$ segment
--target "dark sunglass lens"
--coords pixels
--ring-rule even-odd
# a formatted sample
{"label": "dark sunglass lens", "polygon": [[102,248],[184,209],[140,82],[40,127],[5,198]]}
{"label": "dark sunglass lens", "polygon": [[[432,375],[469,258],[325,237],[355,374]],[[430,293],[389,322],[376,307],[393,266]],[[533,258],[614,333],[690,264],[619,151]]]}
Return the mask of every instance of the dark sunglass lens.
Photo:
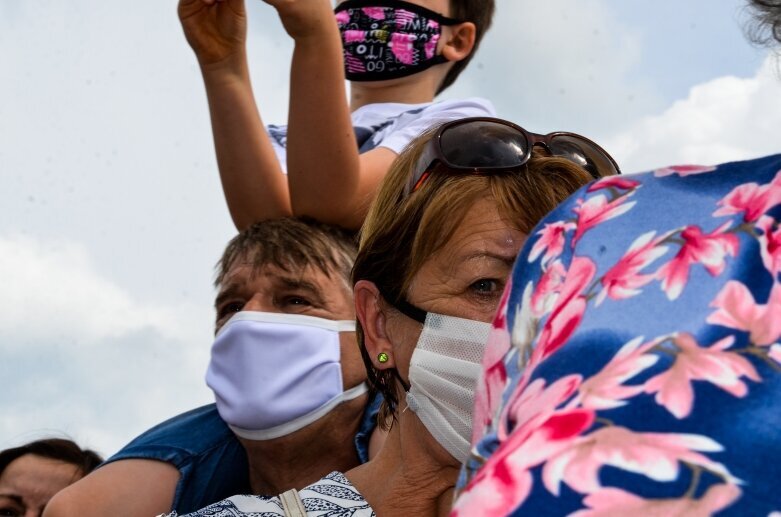
{"label": "dark sunglass lens", "polygon": [[476,121],[453,126],[444,131],[440,139],[442,153],[445,159],[450,165],[458,167],[487,169],[494,168],[512,167],[523,163],[529,145],[523,134],[511,126],[487,121]]}
{"label": "dark sunglass lens", "polygon": [[602,150],[594,144],[583,138],[573,135],[555,135],[550,142],[549,147],[552,155],[568,159],[586,169],[594,178],[598,178],[607,175],[617,174],[619,172],[610,157]]}

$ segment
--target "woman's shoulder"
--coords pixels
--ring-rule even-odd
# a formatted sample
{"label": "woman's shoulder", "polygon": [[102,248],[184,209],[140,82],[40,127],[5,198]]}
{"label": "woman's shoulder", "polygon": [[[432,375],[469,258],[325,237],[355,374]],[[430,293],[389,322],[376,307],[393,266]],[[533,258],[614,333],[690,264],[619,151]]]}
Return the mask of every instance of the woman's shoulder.
{"label": "woman's shoulder", "polygon": [[[365,499],[343,474],[335,471],[317,481],[298,491],[298,495],[308,516],[321,516],[338,514],[353,517],[373,517],[375,513]],[[185,517],[207,516],[212,517],[233,517],[247,515],[267,517],[286,517],[281,497],[277,497],[246,495],[237,495],[211,505]],[[176,517],[175,513],[168,517]]]}
{"label": "woman's shoulder", "polygon": [[303,503],[308,515],[320,515],[321,511],[325,515],[330,515],[338,509],[340,514],[346,511],[346,515],[357,517],[366,517],[373,516],[374,512],[367,501],[351,483],[343,473],[335,471],[312,484],[299,491],[299,495]]}

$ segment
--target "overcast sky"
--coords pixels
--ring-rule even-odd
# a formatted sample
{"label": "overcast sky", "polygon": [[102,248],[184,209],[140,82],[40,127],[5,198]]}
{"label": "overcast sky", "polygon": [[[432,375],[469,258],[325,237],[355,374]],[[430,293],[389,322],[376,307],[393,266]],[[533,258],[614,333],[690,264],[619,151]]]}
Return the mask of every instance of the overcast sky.
{"label": "overcast sky", "polygon": [[[67,435],[108,455],[155,422],[212,400],[203,380],[212,334],[213,266],[234,231],[220,189],[211,140],[206,101],[196,64],[179,28],[173,0],[140,0],[132,3],[91,0],[0,0],[0,357],[0,449],[48,434]],[[498,0],[497,20],[470,68],[444,97],[481,95],[493,101],[500,115],[534,131],[569,130],[583,133],[602,143],[628,172],[677,163],[714,163],[780,152],[781,83],[778,63],[743,41],[741,0]],[[265,122],[285,123],[288,67],[292,48],[273,10],[258,0],[249,1],[251,66],[256,94]]]}

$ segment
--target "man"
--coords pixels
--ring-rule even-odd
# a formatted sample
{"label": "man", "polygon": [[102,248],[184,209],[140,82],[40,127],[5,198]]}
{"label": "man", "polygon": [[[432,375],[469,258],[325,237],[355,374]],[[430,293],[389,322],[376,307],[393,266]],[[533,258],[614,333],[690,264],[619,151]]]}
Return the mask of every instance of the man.
{"label": "man", "polygon": [[[345,471],[367,460],[369,434],[374,427],[377,407],[366,409],[365,372],[353,331],[330,332],[322,327],[355,321],[349,273],[357,250],[352,236],[332,226],[296,219],[281,219],[258,223],[232,239],[219,262],[215,284],[219,291],[215,301],[217,335],[206,380],[215,392],[217,403],[182,414],[142,434],[95,472],[59,494],[47,507],[46,517],[73,515],[153,515],[169,511],[188,512],[237,493],[276,494],[294,487],[302,487],[334,470]],[[319,400],[327,390],[331,386],[327,400]],[[308,378],[317,378],[318,384],[306,383]],[[255,360],[243,359],[254,354]]]}

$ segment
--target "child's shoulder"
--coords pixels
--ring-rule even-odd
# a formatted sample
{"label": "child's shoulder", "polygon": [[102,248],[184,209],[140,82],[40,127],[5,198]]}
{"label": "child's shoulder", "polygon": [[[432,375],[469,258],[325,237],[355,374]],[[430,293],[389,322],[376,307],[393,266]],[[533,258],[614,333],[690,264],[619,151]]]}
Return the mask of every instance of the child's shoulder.
{"label": "child's shoulder", "polygon": [[366,105],[353,112],[353,125],[358,135],[366,133],[363,139],[359,138],[360,153],[380,146],[388,148],[397,154],[413,139],[429,128],[453,120],[470,117],[486,117],[495,115],[494,107],[488,100],[476,97],[463,99],[451,99],[421,104],[381,103]]}
{"label": "child's shoulder", "polygon": [[496,116],[496,111],[492,103],[487,99],[479,97],[471,97],[460,99],[447,99],[431,103],[427,109],[433,112],[454,112],[463,113],[463,117],[482,116]]}
{"label": "child's shoulder", "polygon": [[385,125],[404,126],[411,123],[422,126],[428,126],[439,122],[469,117],[488,116],[495,116],[495,110],[493,104],[486,99],[475,97],[461,99],[449,99],[440,101],[418,104],[396,103],[378,103],[365,105],[352,113],[353,126],[376,126],[380,124]]}

